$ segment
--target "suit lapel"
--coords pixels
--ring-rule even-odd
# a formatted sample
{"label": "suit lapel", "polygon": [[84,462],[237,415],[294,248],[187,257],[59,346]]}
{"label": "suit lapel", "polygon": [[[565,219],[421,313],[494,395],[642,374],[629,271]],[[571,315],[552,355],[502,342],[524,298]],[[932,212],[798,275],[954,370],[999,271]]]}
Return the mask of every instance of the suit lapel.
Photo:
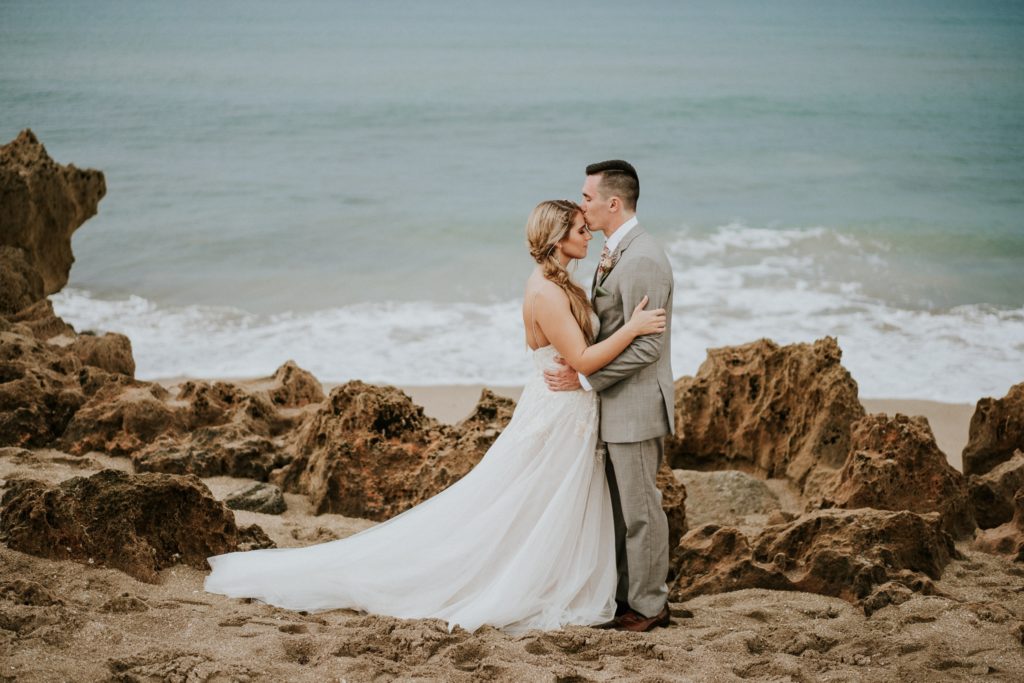
{"label": "suit lapel", "polygon": [[[617,265],[622,256],[631,244],[640,234],[644,232],[640,225],[636,225],[623,239],[612,254],[612,262]],[[593,287],[595,291],[597,286],[603,284],[616,268],[614,267],[609,271],[598,281],[598,270],[595,270],[595,275]]]}

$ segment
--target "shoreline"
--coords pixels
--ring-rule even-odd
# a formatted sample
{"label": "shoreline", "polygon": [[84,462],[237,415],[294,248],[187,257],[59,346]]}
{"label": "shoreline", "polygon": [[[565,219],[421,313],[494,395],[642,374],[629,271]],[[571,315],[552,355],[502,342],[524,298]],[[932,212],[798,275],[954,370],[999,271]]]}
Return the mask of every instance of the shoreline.
{"label": "shoreline", "polygon": [[[928,420],[940,450],[946,454],[948,462],[958,471],[962,471],[962,452],[968,441],[969,424],[975,408],[973,404],[944,402],[922,399],[878,398],[859,398],[867,413],[905,414],[913,416],[922,415]],[[447,424],[455,424],[468,416],[477,402],[483,389],[489,389],[498,395],[518,401],[523,386],[475,384],[447,384],[449,385],[397,386],[417,404],[423,407],[425,414]],[[171,388],[187,381],[221,381],[245,384],[259,381],[266,378],[195,378],[179,376],[151,380],[167,388]],[[321,382],[325,395],[335,387],[344,383],[336,382]]]}

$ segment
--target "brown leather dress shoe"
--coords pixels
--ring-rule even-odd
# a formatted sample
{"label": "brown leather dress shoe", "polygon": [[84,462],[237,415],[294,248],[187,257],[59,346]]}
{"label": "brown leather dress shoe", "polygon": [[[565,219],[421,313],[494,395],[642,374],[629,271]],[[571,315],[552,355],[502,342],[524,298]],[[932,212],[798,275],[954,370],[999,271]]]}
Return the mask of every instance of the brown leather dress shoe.
{"label": "brown leather dress shoe", "polygon": [[617,624],[615,629],[635,632],[646,632],[658,627],[667,627],[670,623],[670,613],[667,603],[659,613],[652,617],[646,617],[632,610],[616,619]]}

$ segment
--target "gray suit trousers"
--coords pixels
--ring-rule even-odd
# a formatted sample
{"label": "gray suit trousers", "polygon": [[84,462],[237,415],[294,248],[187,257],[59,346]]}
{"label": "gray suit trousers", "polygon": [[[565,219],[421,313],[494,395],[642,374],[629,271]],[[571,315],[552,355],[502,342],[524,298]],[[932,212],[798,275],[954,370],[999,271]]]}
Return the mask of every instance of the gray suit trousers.
{"label": "gray suit trousers", "polygon": [[607,443],[606,470],[612,501],[618,571],[617,601],[628,603],[631,608],[648,617],[657,615],[667,602],[668,546],[668,522],[661,505],[661,493],[656,484],[656,477],[663,453],[663,437],[657,437],[645,441],[629,443]]}

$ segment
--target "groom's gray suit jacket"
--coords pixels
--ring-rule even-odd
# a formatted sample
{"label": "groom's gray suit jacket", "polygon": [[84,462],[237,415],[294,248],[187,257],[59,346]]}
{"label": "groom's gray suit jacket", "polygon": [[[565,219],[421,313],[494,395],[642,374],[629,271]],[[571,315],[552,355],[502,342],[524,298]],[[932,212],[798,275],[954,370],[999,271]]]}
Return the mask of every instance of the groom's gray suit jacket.
{"label": "groom's gray suit jacket", "polygon": [[586,378],[601,399],[600,438],[609,443],[639,442],[669,434],[674,430],[674,387],[671,366],[671,326],[673,298],[673,276],[664,248],[638,224],[622,240],[613,255],[618,254],[617,263],[602,280],[596,272],[591,296],[594,309],[600,320],[599,342],[609,337],[629,319],[635,307],[645,295],[650,299],[645,309],[664,308],[668,313],[667,324],[663,334],[639,336],[612,362]]}

